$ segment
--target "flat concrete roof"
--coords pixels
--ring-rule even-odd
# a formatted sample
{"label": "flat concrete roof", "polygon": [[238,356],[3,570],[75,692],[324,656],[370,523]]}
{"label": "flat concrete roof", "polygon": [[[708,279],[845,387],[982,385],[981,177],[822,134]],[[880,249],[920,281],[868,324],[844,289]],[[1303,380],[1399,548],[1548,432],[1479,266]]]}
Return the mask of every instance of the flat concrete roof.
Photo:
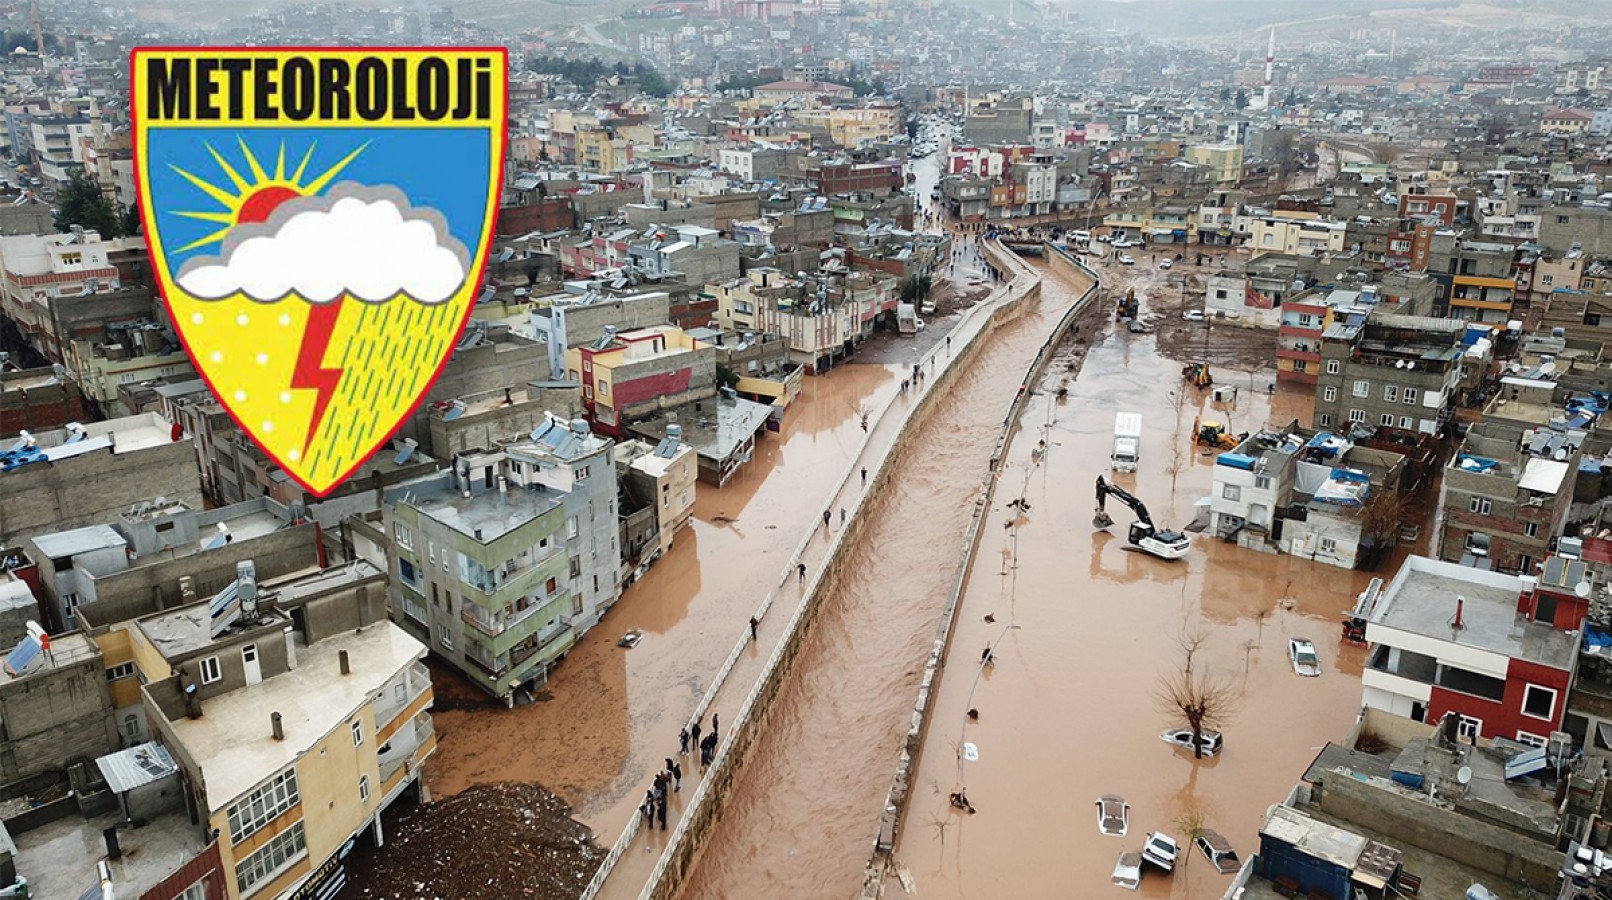
{"label": "flat concrete roof", "polygon": [[126,546],[127,541],[110,525],[93,525],[34,537],[33,541],[42,556],[48,559],[59,559],[97,550]]}
{"label": "flat concrete roof", "polygon": [[[1464,645],[1561,669],[1567,669],[1578,649],[1575,637],[1545,624],[1530,622],[1516,611],[1524,581],[1518,577],[1480,570],[1418,556],[1408,557],[1385,593],[1373,621],[1386,627]],[[1463,628],[1457,632],[1450,627],[1456,613],[1457,598],[1461,598]]]}
{"label": "flat concrete roof", "polygon": [[[216,641],[212,631],[212,618],[209,604],[213,595],[209,595],[200,601],[169,612],[138,620],[136,625],[159,652],[168,659],[207,647]],[[290,625],[289,618],[276,614],[272,610],[260,609],[260,618],[278,620]]]}
{"label": "flat concrete roof", "polygon": [[278,603],[293,603],[382,575],[381,570],[365,560],[359,559],[346,564],[321,570],[317,569],[305,570],[271,581],[259,583],[259,599],[271,599]]}
{"label": "flat concrete roof", "polygon": [[422,514],[471,538],[490,543],[561,504],[554,494],[513,488],[504,493],[484,490],[467,498],[453,489],[447,479],[440,479],[418,489],[409,486],[405,501]]}
{"label": "flat concrete roof", "polygon": [[657,441],[665,438],[667,424],[682,425],[684,442],[693,447],[700,456],[718,460],[727,459],[748,439],[762,429],[771,414],[770,406],[740,398],[735,400],[718,400],[704,401],[705,411],[695,412],[691,404],[680,407],[672,413],[676,418],[665,415],[630,426],[631,433],[655,437]]}
{"label": "flat concrete roof", "polygon": [[[0,690],[9,685],[24,681],[30,677],[62,667],[73,665],[92,658],[99,652],[98,647],[90,638],[80,632],[75,631],[50,637],[50,653],[39,652],[18,677],[0,673]],[[0,654],[10,654],[12,647],[0,648]]]}
{"label": "flat concrete roof", "polygon": [[[73,898],[100,884],[95,864],[108,856],[103,830],[121,823],[121,816],[116,813],[89,820],[73,815],[17,836],[16,873],[28,879],[29,889],[34,897]],[[199,827],[191,825],[182,809],[163,814],[140,828],[120,828],[117,835],[122,857],[109,863],[113,880],[121,897],[139,897],[207,847]]]}
{"label": "flat concrete roof", "polygon": [[[298,668],[204,701],[200,719],[181,717],[170,724],[178,740],[201,766],[210,812],[216,812],[301,757],[319,741],[346,722],[397,674],[425,655],[425,647],[390,621],[383,622],[297,648]],[[270,713],[280,712],[285,740],[272,737]],[[339,652],[348,650],[351,675],[339,675]]]}

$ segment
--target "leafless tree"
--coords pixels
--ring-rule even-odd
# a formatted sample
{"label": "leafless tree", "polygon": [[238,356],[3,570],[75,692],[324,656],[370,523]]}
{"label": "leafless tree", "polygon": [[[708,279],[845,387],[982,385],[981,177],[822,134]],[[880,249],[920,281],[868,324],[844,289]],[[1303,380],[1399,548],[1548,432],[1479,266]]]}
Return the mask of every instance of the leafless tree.
{"label": "leafless tree", "polygon": [[1201,623],[1195,623],[1189,624],[1184,620],[1178,631],[1176,643],[1182,654],[1184,663],[1183,668],[1185,672],[1190,675],[1193,669],[1193,664],[1195,656],[1207,641],[1208,635]]}
{"label": "leafless tree", "polygon": [[1362,507],[1360,520],[1362,536],[1375,542],[1393,544],[1402,525],[1408,521],[1410,499],[1404,491],[1374,489]]}
{"label": "leafless tree", "polygon": [[1173,718],[1183,718],[1193,733],[1194,755],[1197,759],[1202,757],[1202,735],[1209,730],[1220,730],[1231,721],[1240,703],[1241,695],[1234,683],[1201,670],[1193,672],[1184,669],[1162,676],[1155,692],[1155,701],[1160,711]]}
{"label": "leafless tree", "polygon": [[1205,814],[1196,797],[1188,797],[1174,821],[1175,828],[1183,835],[1183,844],[1186,850],[1182,868],[1190,867],[1192,843],[1207,831]]}
{"label": "leafless tree", "polygon": [[1391,170],[1401,155],[1399,148],[1391,143],[1385,141],[1371,144],[1369,148],[1373,157],[1376,162],[1388,166]]}

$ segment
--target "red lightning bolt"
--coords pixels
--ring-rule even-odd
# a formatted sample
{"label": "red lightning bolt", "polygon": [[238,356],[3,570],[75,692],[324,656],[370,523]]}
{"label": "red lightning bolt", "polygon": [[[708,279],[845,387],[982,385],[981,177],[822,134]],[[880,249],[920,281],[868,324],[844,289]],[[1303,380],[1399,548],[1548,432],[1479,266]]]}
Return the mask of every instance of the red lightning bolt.
{"label": "red lightning bolt", "polygon": [[324,366],[323,362],[326,351],[333,335],[343,298],[339,297],[332,302],[313,305],[308,320],[291,382],[293,388],[317,391],[314,408],[305,441],[304,452],[311,443],[343,374],[343,369]]}

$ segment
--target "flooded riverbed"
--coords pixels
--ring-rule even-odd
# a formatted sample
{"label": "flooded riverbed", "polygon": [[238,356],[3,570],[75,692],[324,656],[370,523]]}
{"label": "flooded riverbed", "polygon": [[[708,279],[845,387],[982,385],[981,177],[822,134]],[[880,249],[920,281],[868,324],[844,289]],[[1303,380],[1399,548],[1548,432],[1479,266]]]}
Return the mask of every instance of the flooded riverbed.
{"label": "flooded riverbed", "polygon": [[974,499],[1004,416],[1027,366],[1055,322],[1079,294],[1062,289],[996,331],[912,439],[912,449],[896,471],[893,492],[874,510],[866,536],[853,551],[838,593],[827,600],[762,735],[738,777],[721,817],[682,897],[848,897],[856,894],[925,657],[952,581]]}

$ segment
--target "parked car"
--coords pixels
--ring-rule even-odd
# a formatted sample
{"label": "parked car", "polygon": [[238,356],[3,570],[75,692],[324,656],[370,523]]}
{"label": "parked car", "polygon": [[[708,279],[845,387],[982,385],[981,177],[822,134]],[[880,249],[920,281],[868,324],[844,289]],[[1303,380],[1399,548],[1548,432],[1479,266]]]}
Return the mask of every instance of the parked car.
{"label": "parked car", "polygon": [[[1193,731],[1189,728],[1167,730],[1159,736],[1166,742],[1189,750],[1193,749]],[[1219,732],[1205,729],[1201,736],[1202,750],[1204,756],[1216,755],[1222,748],[1222,737]]]}
{"label": "parked car", "polygon": [[1113,240],[1112,236],[1105,234],[1097,236],[1096,240],[1103,243],[1111,243]]}
{"label": "parked car", "polygon": [[1166,258],[1159,263],[1159,269],[1171,269],[1173,265],[1173,260]]}
{"label": "parked car", "polygon": [[1142,854],[1135,851],[1127,851],[1121,853],[1115,865],[1112,875],[1112,881],[1114,885],[1133,891],[1138,889],[1142,876],[1141,868]]}
{"label": "parked car", "polygon": [[1192,309],[1183,311],[1182,318],[1187,321],[1201,322],[1206,320],[1205,314],[1202,310]]}
{"label": "parked car", "polygon": [[1321,672],[1320,664],[1313,642],[1303,639],[1289,639],[1289,653],[1293,668],[1296,674],[1309,677],[1319,676]]}
{"label": "parked car", "polygon": [[1096,800],[1098,826],[1101,833],[1110,836],[1125,836],[1128,830],[1128,818],[1129,804],[1119,795],[1102,795]]}
{"label": "parked car", "polygon": [[1242,863],[1226,839],[1217,832],[1205,830],[1195,839],[1194,843],[1217,871],[1223,874],[1233,874],[1241,868]]}
{"label": "parked car", "polygon": [[1178,846],[1174,838],[1161,832],[1150,832],[1146,838],[1141,855],[1144,860],[1157,866],[1168,872],[1172,870],[1178,854]]}
{"label": "parked car", "polygon": [[1117,258],[1118,262],[1123,265],[1133,265],[1136,260],[1128,254],[1120,254]]}

